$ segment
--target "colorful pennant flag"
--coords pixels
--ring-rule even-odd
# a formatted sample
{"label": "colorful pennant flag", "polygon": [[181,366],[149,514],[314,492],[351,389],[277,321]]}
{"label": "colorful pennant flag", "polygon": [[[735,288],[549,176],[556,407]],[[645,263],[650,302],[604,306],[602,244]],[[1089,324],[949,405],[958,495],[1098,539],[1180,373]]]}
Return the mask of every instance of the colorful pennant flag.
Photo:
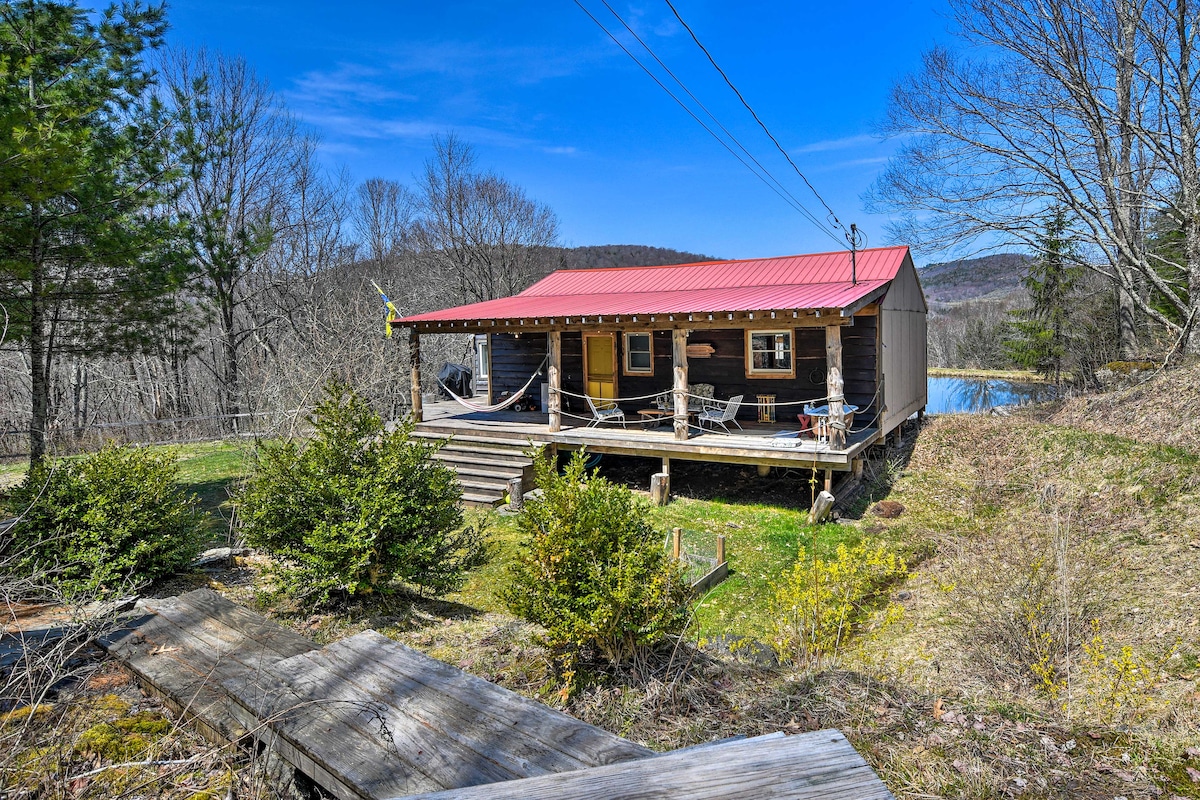
{"label": "colorful pennant flag", "polygon": [[399,312],[378,284],[372,280],[371,283],[376,288],[384,302],[386,307],[385,328],[385,338],[391,338],[393,333],[392,328],[392,322],[401,316]]}

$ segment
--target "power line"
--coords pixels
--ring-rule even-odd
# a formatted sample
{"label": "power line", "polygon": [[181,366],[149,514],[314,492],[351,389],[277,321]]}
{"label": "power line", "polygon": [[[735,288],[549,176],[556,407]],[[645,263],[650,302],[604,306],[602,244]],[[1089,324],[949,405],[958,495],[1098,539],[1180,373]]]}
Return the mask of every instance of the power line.
{"label": "power line", "polygon": [[792,201],[793,207],[800,211],[811,222],[819,228],[825,229],[815,216],[783,185],[767,167],[763,165],[684,83],[623,18],[613,8],[607,0],[601,0],[602,4],[650,55],[666,73],[730,140]]}
{"label": "power line", "polygon": [[580,0],[574,0],[575,4],[628,56],[694,120],[733,156],[790,206],[811,222],[823,233],[841,245],[836,236],[828,230],[806,209],[786,196],[765,177],[752,167],[715,132],[640,60],[602,23],[587,9]]}
{"label": "power line", "polygon": [[687,31],[693,40],[755,120],[818,200],[825,207],[837,228],[845,230],[837,216],[829,205],[795,163],[790,156],[732,82],[728,76],[721,68],[690,26],[684,20],[670,0],[664,0],[676,18]]}

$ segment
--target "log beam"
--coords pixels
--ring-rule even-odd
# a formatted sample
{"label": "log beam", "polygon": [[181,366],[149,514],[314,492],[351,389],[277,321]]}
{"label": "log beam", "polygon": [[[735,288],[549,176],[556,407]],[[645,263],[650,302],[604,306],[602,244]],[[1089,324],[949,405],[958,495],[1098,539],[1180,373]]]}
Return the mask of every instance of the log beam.
{"label": "log beam", "polygon": [[423,412],[420,373],[420,355],[419,334],[416,329],[409,329],[410,376],[411,386],[412,421],[418,423],[423,421]]}
{"label": "log beam", "polygon": [[829,445],[832,450],[845,450],[847,436],[844,411],[842,350],[841,327],[830,325],[825,328],[826,333],[827,385],[829,393],[828,403],[829,407]]}
{"label": "log beam", "polygon": [[548,355],[549,359],[548,374],[548,382],[549,386],[548,397],[549,404],[548,413],[549,432],[553,433],[561,431],[561,363],[562,357],[561,332],[556,330],[548,333]]}
{"label": "log beam", "polygon": [[688,361],[686,349],[689,331],[681,329],[672,330],[674,417],[674,440],[685,441],[689,438],[688,414],[687,410],[688,402]]}

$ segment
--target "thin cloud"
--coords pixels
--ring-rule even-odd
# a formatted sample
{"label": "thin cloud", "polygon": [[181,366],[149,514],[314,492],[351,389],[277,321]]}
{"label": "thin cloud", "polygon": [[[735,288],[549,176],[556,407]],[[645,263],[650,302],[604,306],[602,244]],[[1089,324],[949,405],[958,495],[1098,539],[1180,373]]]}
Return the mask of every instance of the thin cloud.
{"label": "thin cloud", "polygon": [[293,88],[284,93],[289,99],[302,104],[325,104],[344,105],[350,103],[375,105],[398,102],[412,102],[418,99],[416,95],[400,91],[377,80],[384,75],[383,71],[366,65],[342,63],[333,71],[312,71],[305,73],[293,81]]}
{"label": "thin cloud", "polygon": [[868,144],[878,143],[877,137],[869,134],[861,134],[842,138],[820,141],[800,146],[792,150],[792,154],[805,154],[852,148]]}

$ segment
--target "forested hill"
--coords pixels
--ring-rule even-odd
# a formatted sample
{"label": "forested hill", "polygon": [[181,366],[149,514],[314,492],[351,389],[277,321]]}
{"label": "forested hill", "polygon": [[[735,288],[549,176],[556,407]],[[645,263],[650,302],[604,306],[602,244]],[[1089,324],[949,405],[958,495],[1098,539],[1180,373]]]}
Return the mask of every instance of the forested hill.
{"label": "forested hill", "polygon": [[1002,253],[983,257],[933,264],[919,268],[919,274],[926,297],[932,303],[951,303],[979,299],[1001,299],[1018,291],[1021,287],[1020,281],[1030,259],[1027,255],[1012,253]]}
{"label": "forested hill", "polygon": [[569,269],[579,269],[613,267],[670,265],[716,260],[714,257],[670,249],[641,245],[597,245],[563,249],[562,255],[562,266]]}

